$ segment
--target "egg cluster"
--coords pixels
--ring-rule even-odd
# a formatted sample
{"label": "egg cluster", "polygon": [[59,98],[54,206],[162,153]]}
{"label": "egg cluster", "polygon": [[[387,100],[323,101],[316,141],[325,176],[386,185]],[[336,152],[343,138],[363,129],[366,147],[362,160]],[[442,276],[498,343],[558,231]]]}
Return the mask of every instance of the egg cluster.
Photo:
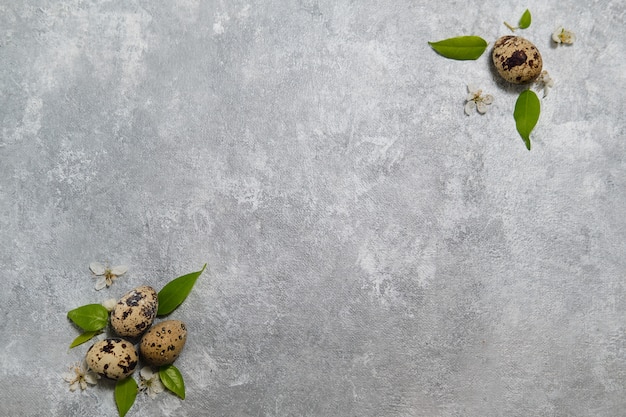
{"label": "egg cluster", "polygon": [[[157,293],[151,286],[141,286],[126,293],[117,303],[111,313],[110,320],[113,331],[120,337],[106,339],[99,342],[90,347],[86,355],[86,361],[90,369],[104,377],[116,380],[121,380],[131,375],[137,367],[139,358],[150,365],[157,366],[172,364],[179,356],[186,342],[187,332],[185,324],[177,320],[169,320],[161,322],[156,326],[152,327],[158,310],[158,298]],[[132,341],[140,337],[139,352]]]}

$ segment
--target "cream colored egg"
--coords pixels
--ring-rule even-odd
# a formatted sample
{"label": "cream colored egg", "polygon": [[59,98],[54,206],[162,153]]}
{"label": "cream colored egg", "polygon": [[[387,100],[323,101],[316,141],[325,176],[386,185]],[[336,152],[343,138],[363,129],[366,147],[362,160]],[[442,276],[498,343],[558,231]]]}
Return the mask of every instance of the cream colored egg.
{"label": "cream colored egg", "polygon": [[96,343],[90,347],[86,354],[86,362],[89,368],[93,371],[104,377],[116,380],[124,379],[133,373],[138,363],[138,354],[134,345],[129,341],[119,338],[106,339]]}
{"label": "cream colored egg", "polygon": [[542,70],[542,57],[537,48],[531,42],[524,38],[517,36],[503,36],[497,40],[493,48],[492,57],[493,63],[499,75],[507,81],[516,84],[522,84],[531,82],[539,76]]}
{"label": "cream colored egg", "polygon": [[156,291],[150,286],[141,286],[130,291],[119,300],[111,314],[111,325],[114,331],[120,336],[133,338],[139,336],[147,330],[152,324],[157,313],[158,307],[158,296]]}
{"label": "cream colored egg", "polygon": [[180,354],[186,342],[187,332],[185,324],[177,320],[169,320],[156,324],[145,333],[141,340],[139,349],[142,359],[154,366],[159,366],[173,363]]}

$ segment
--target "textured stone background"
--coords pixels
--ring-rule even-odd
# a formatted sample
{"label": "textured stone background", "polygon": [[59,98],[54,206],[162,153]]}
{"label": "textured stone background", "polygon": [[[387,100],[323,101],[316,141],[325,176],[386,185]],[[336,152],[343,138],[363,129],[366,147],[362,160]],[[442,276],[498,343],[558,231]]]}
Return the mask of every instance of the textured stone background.
{"label": "textured stone background", "polygon": [[[422,416],[426,417],[571,416],[616,417],[626,410],[626,207],[625,4],[619,0],[542,2],[373,0],[171,1],[51,1],[1,0],[0,5],[0,269],[2,273],[0,337],[0,416],[116,416],[111,384],[71,394],[60,375],[83,355],[89,345],[67,350],[77,331],[64,316],[73,307],[119,296],[135,286],[149,283],[158,289],[174,277],[210,265],[186,302],[171,317],[187,321],[191,335],[178,365],[188,382],[185,402],[165,393],[153,401],[141,394],[128,416]],[[534,15],[533,25],[522,33],[538,45],[556,85],[545,101],[530,153],[515,131],[512,112],[518,90],[495,80],[488,54],[473,62],[448,61],[434,53],[426,42],[472,33],[491,41],[509,32],[501,21],[515,22],[527,6]],[[97,292],[87,265],[93,261],[130,265],[129,272],[108,289]],[[485,116],[462,114],[467,82],[477,84],[497,99]],[[571,47],[552,48],[549,36],[559,23],[575,31],[579,40]]]}

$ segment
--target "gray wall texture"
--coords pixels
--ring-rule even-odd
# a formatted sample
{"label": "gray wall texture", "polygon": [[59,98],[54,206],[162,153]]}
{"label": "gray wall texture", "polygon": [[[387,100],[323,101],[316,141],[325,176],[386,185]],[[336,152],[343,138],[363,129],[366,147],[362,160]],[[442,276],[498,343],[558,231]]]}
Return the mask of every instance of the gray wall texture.
{"label": "gray wall texture", "polygon": [[[128,416],[224,416],[613,417],[626,415],[626,204],[625,7],[623,0],[545,2],[369,0],[168,1],[112,0],[39,1],[0,0],[0,266],[3,288],[0,292],[0,416],[116,416],[111,383],[71,393],[60,375],[83,356],[88,345],[67,349],[78,330],[65,318],[69,309],[120,295],[143,283],[159,288],[174,277],[209,265],[186,302],[172,316],[190,327],[187,345],[177,364],[187,383],[186,401],[164,392],[153,400],[141,394]],[[472,33],[492,42],[510,32],[501,22],[515,23],[527,7],[534,17],[530,29],[519,32],[537,45],[556,84],[545,100],[529,153],[515,130],[512,112],[519,89],[500,82],[491,70],[489,51],[476,61],[450,61],[434,53],[426,42]],[[94,261],[129,265],[129,272],[99,293],[87,265]],[[474,83],[496,98],[486,115],[465,116],[463,109],[467,83]],[[577,42],[569,47],[553,47],[549,36],[559,24],[576,32]]]}

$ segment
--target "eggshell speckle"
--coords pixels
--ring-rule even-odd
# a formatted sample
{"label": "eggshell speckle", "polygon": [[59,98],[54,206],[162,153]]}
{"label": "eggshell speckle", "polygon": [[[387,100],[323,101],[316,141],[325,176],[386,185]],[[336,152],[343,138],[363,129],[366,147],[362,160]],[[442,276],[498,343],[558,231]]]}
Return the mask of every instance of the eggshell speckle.
{"label": "eggshell speckle", "polygon": [[133,373],[138,363],[138,354],[136,349],[132,343],[123,339],[117,338],[106,339],[96,343],[90,347],[86,354],[86,363],[90,369],[104,377],[116,380],[124,379]]}
{"label": "eggshell speckle", "polygon": [[141,340],[139,349],[141,356],[145,361],[154,366],[159,366],[173,363],[180,354],[186,342],[187,332],[185,324],[177,320],[168,320],[155,325],[145,333]]}
{"label": "eggshell speckle", "polygon": [[113,329],[118,335],[131,338],[140,336],[143,333],[152,325],[158,309],[158,296],[156,291],[150,286],[141,286],[130,291],[122,297],[115,307],[111,314],[111,325]]}
{"label": "eggshell speckle", "polygon": [[524,38],[516,36],[503,36],[497,40],[494,46],[492,54],[492,59],[495,67],[499,75],[507,81],[516,84],[522,84],[531,82],[539,76],[542,70],[542,57],[537,48],[531,42]]}

